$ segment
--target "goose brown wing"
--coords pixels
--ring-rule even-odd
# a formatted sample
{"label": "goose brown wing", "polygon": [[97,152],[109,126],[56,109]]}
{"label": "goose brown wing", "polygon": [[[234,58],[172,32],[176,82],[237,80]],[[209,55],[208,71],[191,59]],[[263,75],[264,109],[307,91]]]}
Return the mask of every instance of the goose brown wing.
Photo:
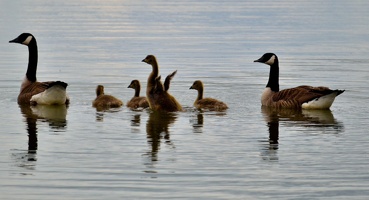
{"label": "goose brown wing", "polygon": [[23,104],[24,103],[30,103],[30,98],[31,100],[32,96],[42,92],[46,90],[51,82],[34,82],[30,84],[27,87],[23,88],[18,97],[18,102]]}
{"label": "goose brown wing", "polygon": [[282,90],[273,95],[273,101],[277,102],[280,101],[291,101],[298,102],[301,106],[301,104],[309,101],[322,96],[332,93],[333,91],[326,87],[315,87],[303,85],[298,87]]}

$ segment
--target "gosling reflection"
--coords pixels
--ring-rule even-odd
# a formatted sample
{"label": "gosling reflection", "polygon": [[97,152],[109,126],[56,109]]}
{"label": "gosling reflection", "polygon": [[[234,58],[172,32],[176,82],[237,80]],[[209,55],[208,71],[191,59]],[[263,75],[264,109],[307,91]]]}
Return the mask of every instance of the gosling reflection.
{"label": "gosling reflection", "polygon": [[141,114],[136,114],[132,116],[131,122],[131,126],[134,127],[139,127],[141,122]]}
{"label": "gosling reflection", "polygon": [[264,148],[261,154],[264,160],[278,160],[277,153],[279,146],[279,127],[281,122],[284,127],[302,127],[304,131],[308,131],[322,133],[338,133],[343,131],[343,125],[339,122],[337,122],[330,110],[305,110],[283,109],[279,109],[267,107],[262,107],[261,111],[267,124],[269,133],[268,144],[266,148]]}
{"label": "gosling reflection", "polygon": [[202,130],[204,121],[204,117],[202,112],[200,112],[196,114],[197,115],[191,118],[193,119],[190,119],[190,123],[192,124],[194,133],[202,133]]}
{"label": "gosling reflection", "polygon": [[148,164],[152,165],[159,160],[157,155],[160,148],[162,138],[163,139],[164,139],[166,144],[171,146],[172,147],[174,146],[170,140],[169,128],[170,124],[174,123],[177,117],[177,113],[165,112],[156,112],[150,111],[149,116],[146,127],[147,137],[148,144],[150,145],[151,149],[147,154],[150,159],[150,163]]}
{"label": "gosling reflection", "polygon": [[67,124],[66,119],[67,110],[67,106],[65,105],[50,106],[44,105],[31,106],[29,105],[20,105],[20,109],[22,114],[25,118],[27,128],[26,128],[28,135],[28,150],[26,154],[22,153],[22,155],[15,154],[16,157],[19,158],[22,163],[20,166],[31,169],[35,166],[29,163],[31,161],[37,161],[36,155],[38,147],[38,142],[37,131],[38,133],[37,125],[37,121],[46,122],[48,123],[52,131],[58,132],[65,129]]}
{"label": "gosling reflection", "polygon": [[226,112],[217,112],[209,111],[196,110],[192,111],[195,114],[193,115],[192,115],[189,121],[193,128],[193,132],[196,133],[201,133],[203,132],[204,122],[204,115],[207,116],[220,116],[218,117],[225,116],[226,114]]}
{"label": "gosling reflection", "polygon": [[96,113],[95,118],[97,122],[103,122],[104,120],[104,114],[107,113],[113,113],[121,111],[121,108],[109,108],[97,107],[96,109]]}

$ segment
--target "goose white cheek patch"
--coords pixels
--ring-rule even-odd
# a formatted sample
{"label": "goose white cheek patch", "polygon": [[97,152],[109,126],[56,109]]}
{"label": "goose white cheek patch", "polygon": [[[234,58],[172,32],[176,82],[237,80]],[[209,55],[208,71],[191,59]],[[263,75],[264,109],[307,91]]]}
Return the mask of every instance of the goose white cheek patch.
{"label": "goose white cheek patch", "polygon": [[269,65],[270,65],[274,64],[275,60],[275,55],[274,55],[266,62],[265,63]]}
{"label": "goose white cheek patch", "polygon": [[32,36],[28,36],[24,42],[21,44],[28,45],[29,44],[33,37]]}

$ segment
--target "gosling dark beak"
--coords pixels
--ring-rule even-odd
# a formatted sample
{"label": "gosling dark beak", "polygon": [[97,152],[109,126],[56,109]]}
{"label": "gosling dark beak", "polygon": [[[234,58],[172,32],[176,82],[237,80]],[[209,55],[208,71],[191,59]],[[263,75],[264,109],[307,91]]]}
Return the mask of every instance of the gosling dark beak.
{"label": "gosling dark beak", "polygon": [[189,89],[193,89],[192,85]]}
{"label": "gosling dark beak", "polygon": [[146,63],[146,59],[144,59],[141,61]]}

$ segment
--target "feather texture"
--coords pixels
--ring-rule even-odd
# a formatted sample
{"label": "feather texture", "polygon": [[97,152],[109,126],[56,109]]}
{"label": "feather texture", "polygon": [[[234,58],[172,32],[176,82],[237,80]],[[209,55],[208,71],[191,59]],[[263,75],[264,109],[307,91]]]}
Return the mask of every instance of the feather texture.
{"label": "feather texture", "polygon": [[123,104],[123,102],[115,97],[111,95],[108,95],[104,94],[104,86],[100,85],[98,85],[96,89],[96,98],[94,99],[92,103],[93,107],[100,108],[117,108],[122,106]]}

